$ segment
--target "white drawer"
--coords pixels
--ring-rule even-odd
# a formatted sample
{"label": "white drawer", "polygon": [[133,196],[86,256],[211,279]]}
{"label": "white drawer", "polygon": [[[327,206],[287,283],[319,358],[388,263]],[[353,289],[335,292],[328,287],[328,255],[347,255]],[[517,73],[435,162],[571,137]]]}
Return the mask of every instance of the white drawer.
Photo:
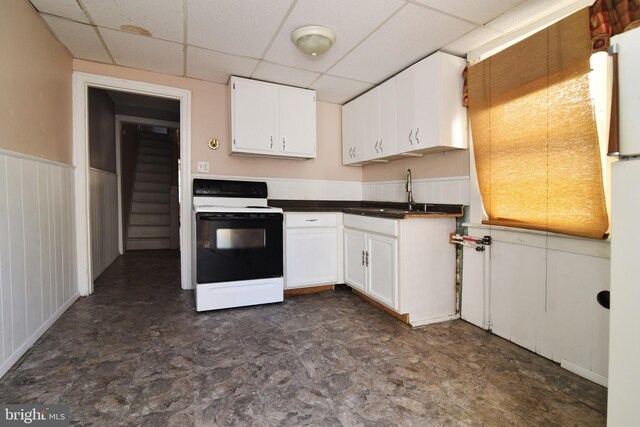
{"label": "white drawer", "polygon": [[398,221],[393,219],[389,219],[366,216],[345,214],[344,217],[344,227],[353,228],[375,233],[393,236],[398,236]]}
{"label": "white drawer", "polygon": [[285,213],[285,225],[287,228],[302,227],[338,227],[338,213],[321,213],[305,212],[303,213]]}

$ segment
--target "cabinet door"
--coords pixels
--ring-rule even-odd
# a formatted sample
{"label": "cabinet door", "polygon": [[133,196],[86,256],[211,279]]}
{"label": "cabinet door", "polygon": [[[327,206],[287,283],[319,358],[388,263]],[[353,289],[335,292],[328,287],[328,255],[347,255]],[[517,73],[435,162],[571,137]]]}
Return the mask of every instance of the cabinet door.
{"label": "cabinet door", "polygon": [[366,149],[365,145],[366,133],[366,106],[362,96],[343,106],[343,164],[356,164],[365,160],[366,156]]}
{"label": "cabinet door", "polygon": [[396,310],[398,309],[397,304],[397,266],[396,262],[397,256],[397,239],[375,235],[368,235],[367,243],[368,249],[368,286],[367,293],[379,301]]}
{"label": "cabinet door", "polygon": [[348,229],[344,229],[344,267],[345,283],[363,292],[366,292],[366,279],[365,258],[366,242],[365,233]]}
{"label": "cabinet door", "polygon": [[417,76],[415,70],[417,64],[413,65],[396,76],[396,135],[397,153],[403,153],[415,150],[415,113],[414,109],[415,85],[415,80]]}
{"label": "cabinet door", "polygon": [[412,66],[398,75],[396,79],[397,133],[397,145],[399,153],[408,152],[433,147],[440,144],[438,140],[439,109],[440,105],[437,92],[438,78],[439,56],[435,54]]}
{"label": "cabinet door", "polygon": [[338,233],[337,228],[299,228],[299,229],[286,229],[286,288],[292,288],[317,285],[334,284],[338,279]]}
{"label": "cabinet door", "polygon": [[283,154],[308,158],[316,158],[316,96],[314,91],[287,87],[279,87],[279,133],[278,148]]}
{"label": "cabinet door", "polygon": [[243,152],[261,154],[270,154],[275,151],[278,135],[278,89],[275,85],[244,79],[232,79],[232,132],[232,152]]}
{"label": "cabinet door", "polygon": [[380,102],[379,97],[380,91],[380,87],[376,87],[371,90],[362,96],[364,121],[364,135],[363,139],[365,156],[366,160],[378,158],[382,156],[379,146],[380,136]]}
{"label": "cabinet door", "polygon": [[379,140],[378,146],[379,152],[379,157],[383,157],[397,154],[396,139],[396,79],[392,78],[379,86]]}
{"label": "cabinet door", "polygon": [[355,120],[356,122],[355,114],[356,108],[355,103],[351,102],[342,106],[342,137],[343,159],[343,165],[348,165],[355,162],[355,157],[354,153],[355,145]]}

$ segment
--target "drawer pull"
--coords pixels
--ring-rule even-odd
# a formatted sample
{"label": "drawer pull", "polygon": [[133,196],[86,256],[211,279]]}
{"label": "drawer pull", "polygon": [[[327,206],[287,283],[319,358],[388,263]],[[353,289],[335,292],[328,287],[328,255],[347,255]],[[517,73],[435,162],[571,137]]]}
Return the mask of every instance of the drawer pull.
{"label": "drawer pull", "polygon": [[307,219],[306,222],[316,222],[319,220],[317,219]]}

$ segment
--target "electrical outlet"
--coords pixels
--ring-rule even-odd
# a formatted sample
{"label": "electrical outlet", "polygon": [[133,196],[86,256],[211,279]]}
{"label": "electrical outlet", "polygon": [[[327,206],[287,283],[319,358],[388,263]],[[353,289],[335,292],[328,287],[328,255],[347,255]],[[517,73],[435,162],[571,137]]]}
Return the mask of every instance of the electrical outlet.
{"label": "electrical outlet", "polygon": [[197,164],[197,171],[206,173],[209,172],[209,162],[202,161],[198,161]]}

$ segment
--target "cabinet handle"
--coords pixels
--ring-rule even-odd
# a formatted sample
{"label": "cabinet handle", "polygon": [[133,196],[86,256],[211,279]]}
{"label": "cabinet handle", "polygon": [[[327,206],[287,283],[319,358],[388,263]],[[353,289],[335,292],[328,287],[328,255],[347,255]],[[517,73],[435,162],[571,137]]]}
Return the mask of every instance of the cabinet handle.
{"label": "cabinet handle", "polygon": [[355,148],[354,146],[353,151],[354,158],[356,158],[356,146]]}
{"label": "cabinet handle", "polygon": [[270,139],[271,144],[270,145],[271,150],[273,147],[273,136],[271,136]]}
{"label": "cabinet handle", "polygon": [[383,152],[383,148],[382,146],[383,140],[381,137],[379,144],[380,152]]}
{"label": "cabinet handle", "polygon": [[286,150],[286,141],[284,137],[283,138],[283,151]]}
{"label": "cabinet handle", "polygon": [[413,145],[412,134],[413,134],[413,130],[411,129],[409,136],[409,140],[411,145]]}
{"label": "cabinet handle", "polygon": [[308,222],[316,222],[319,220],[317,219],[308,219],[304,221]]}
{"label": "cabinet handle", "polygon": [[365,263],[365,252],[363,249],[362,254],[362,264],[364,267]]}
{"label": "cabinet handle", "polygon": [[369,266],[369,253],[367,250],[365,253],[365,265],[368,266]]}
{"label": "cabinet handle", "polygon": [[376,140],[375,149],[377,154],[378,152],[379,154],[379,149],[378,147],[379,141]]}
{"label": "cabinet handle", "polygon": [[418,138],[419,128],[417,128],[415,136],[415,138],[418,144],[420,143],[420,140]]}

